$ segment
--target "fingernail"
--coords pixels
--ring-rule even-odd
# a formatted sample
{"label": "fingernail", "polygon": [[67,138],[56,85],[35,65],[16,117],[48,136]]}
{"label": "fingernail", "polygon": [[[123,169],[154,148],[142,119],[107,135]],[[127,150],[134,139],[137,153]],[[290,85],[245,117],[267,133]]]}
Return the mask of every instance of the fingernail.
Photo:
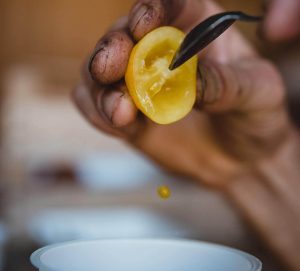
{"label": "fingernail", "polygon": [[141,20],[147,13],[150,7],[143,4],[137,8],[132,10],[131,18],[129,24],[130,29],[132,33],[133,33],[137,26]]}
{"label": "fingernail", "polygon": [[122,92],[116,91],[112,91],[105,93],[102,97],[98,102],[98,107],[104,114],[108,120],[112,123],[113,123],[114,115],[115,112],[120,103],[122,98],[124,94]]}

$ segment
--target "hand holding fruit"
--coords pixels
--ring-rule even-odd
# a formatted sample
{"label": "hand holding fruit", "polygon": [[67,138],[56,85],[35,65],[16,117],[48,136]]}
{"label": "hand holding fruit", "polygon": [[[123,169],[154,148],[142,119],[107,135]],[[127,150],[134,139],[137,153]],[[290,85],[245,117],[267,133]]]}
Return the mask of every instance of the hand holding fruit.
{"label": "hand holding fruit", "polygon": [[[256,166],[260,160],[275,153],[282,143],[286,141],[290,128],[284,105],[284,88],[280,77],[273,65],[259,56],[234,27],[225,33],[200,54],[198,64],[196,101],[192,111],[184,118],[172,124],[160,125],[145,117],[137,108],[124,82],[124,78],[133,46],[149,32],[163,25],[170,25],[186,31],[209,16],[222,11],[213,1],[182,0],[141,0],[134,5],[128,17],[122,18],[101,38],[86,65],[83,74],[84,79],[74,92],[74,100],[85,117],[97,128],[109,134],[122,138],[170,170],[193,177],[211,185],[220,185],[225,181]],[[179,110],[185,106],[186,100],[174,96]]]}

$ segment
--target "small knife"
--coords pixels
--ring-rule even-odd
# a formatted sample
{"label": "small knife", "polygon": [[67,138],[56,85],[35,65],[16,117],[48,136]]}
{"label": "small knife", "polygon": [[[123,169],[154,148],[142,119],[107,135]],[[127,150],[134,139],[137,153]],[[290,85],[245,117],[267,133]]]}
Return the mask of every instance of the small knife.
{"label": "small knife", "polygon": [[208,18],[199,24],[190,31],[186,36],[175,54],[169,67],[170,70],[177,68],[199,52],[217,38],[237,20],[243,21],[254,22],[260,21],[264,18],[261,16],[251,16],[239,11],[232,11],[230,12],[225,12],[214,15]]}

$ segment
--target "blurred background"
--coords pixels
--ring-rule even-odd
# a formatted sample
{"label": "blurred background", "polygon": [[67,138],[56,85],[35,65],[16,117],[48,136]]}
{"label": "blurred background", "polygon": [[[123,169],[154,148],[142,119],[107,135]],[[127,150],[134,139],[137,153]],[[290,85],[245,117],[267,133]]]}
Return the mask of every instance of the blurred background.
{"label": "blurred background", "polygon": [[[97,132],[84,121],[71,103],[69,95],[72,88],[80,78],[79,67],[99,38],[116,18],[127,13],[134,0],[88,0],[0,0],[1,43],[0,58],[0,157],[0,270],[11,271],[21,270],[26,271],[33,270],[29,262],[29,255],[38,247],[52,243],[75,239],[145,237],[189,238],[220,243],[245,250],[261,258],[265,264],[265,271],[283,270],[240,219],[235,210],[217,192],[208,190],[196,184],[169,175],[121,142]],[[240,28],[261,53],[273,59],[279,66],[287,82],[291,114],[296,122],[300,114],[296,106],[299,95],[296,91],[299,81],[300,61],[299,44],[272,46],[261,41],[256,34],[255,26],[239,24]],[[242,10],[254,14],[262,13],[262,3],[258,0],[225,0],[221,2],[227,10]],[[158,185],[169,185],[173,193],[169,200],[161,200],[156,193]]]}

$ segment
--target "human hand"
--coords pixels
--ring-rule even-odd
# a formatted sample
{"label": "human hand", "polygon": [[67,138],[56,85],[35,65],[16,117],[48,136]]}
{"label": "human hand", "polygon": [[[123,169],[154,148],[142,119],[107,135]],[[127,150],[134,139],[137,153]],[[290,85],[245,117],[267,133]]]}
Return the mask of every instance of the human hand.
{"label": "human hand", "polygon": [[297,37],[300,33],[300,0],[265,0],[266,4],[266,16],[265,20],[263,24],[262,30],[266,38],[271,41],[283,41],[291,39]]}
{"label": "human hand", "polygon": [[127,18],[122,18],[101,38],[84,68],[82,83],[74,90],[73,97],[79,109],[90,123],[103,132],[119,137],[149,156],[170,171],[193,177],[209,185],[221,185],[231,178],[255,168],[261,159],[274,155],[281,143],[287,140],[287,135],[290,128],[284,105],[284,89],[280,76],[272,64],[260,57],[234,27],[230,28],[199,55],[197,98],[194,110],[184,119],[169,125],[158,125],[139,113],[128,93],[123,79],[130,53],[135,42],[142,38],[145,34],[157,27],[166,24],[175,26],[185,31],[209,16],[223,10],[212,1],[183,0],[140,0],[134,5]]}

